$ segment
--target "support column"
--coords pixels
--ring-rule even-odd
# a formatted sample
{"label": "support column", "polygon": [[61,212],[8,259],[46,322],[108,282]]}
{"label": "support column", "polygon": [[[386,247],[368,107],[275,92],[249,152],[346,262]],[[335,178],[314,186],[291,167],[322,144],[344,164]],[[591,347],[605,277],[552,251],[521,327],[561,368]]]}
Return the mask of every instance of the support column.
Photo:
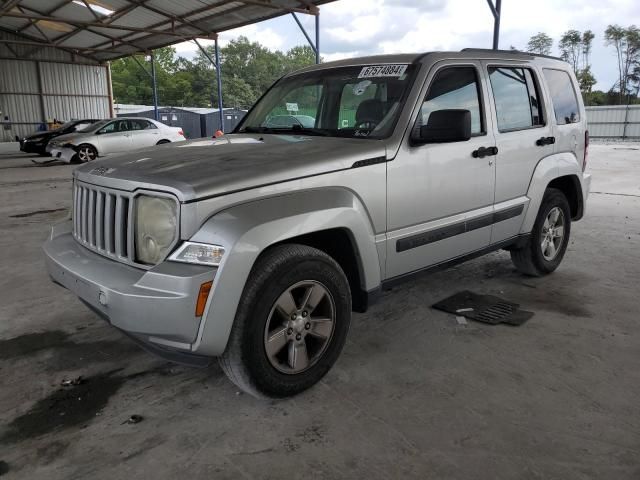
{"label": "support column", "polygon": [[320,64],[320,15],[319,11],[318,11],[315,17],[315,48],[316,60],[316,64]]}
{"label": "support column", "polygon": [[222,84],[221,67],[219,47],[218,37],[216,35],[215,42],[215,59],[218,90],[218,103],[219,111],[220,129],[224,134],[224,120],[223,103]]}
{"label": "support column", "polygon": [[491,0],[487,0],[490,8],[494,17],[493,47],[494,50],[498,50],[499,46],[500,18],[501,14],[501,0],[495,0],[495,8]]}
{"label": "support column", "polygon": [[150,54],[151,69],[151,73],[153,93],[154,113],[154,117],[157,122],[159,120],[158,109],[157,83],[156,75],[155,62],[155,57],[153,51],[151,51]]}
{"label": "support column", "polygon": [[106,71],[106,78],[108,91],[109,111],[110,118],[115,118],[114,106],[113,89],[112,84],[111,67],[111,63],[108,61],[105,67]]}

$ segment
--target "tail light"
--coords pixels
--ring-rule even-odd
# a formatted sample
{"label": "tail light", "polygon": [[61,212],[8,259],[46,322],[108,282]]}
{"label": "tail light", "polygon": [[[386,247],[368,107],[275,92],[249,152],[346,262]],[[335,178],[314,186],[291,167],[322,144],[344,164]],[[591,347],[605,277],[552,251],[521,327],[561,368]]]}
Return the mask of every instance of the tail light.
{"label": "tail light", "polygon": [[185,135],[183,131],[184,130],[179,130],[178,133],[180,135],[184,137],[185,137]]}
{"label": "tail light", "polygon": [[586,169],[588,157],[589,137],[589,132],[585,130],[585,136],[584,153],[582,169],[583,173]]}

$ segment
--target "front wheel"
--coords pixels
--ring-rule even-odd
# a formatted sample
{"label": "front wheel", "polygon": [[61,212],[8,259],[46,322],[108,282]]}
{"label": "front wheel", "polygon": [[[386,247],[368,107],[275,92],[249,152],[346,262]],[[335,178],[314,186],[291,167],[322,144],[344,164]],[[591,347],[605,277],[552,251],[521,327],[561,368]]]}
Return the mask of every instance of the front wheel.
{"label": "front wheel", "polygon": [[340,266],[330,257],[319,250],[304,245],[288,244],[272,248],[257,261],[246,284],[226,349],[220,360],[221,366],[231,381],[244,391],[258,397],[284,397],[294,395],[314,385],[328,372],[337,359],[344,345],[349,328],[351,315],[351,297],[348,281]]}
{"label": "front wheel", "polygon": [[571,226],[571,216],[569,204],[565,196],[560,190],[549,188],[545,193],[528,242],[522,248],[511,250],[511,257],[514,264],[519,271],[531,276],[542,276],[553,272],[560,264],[565,254],[569,239]]}
{"label": "front wheel", "polygon": [[98,157],[98,153],[96,149],[91,145],[87,144],[83,144],[78,147],[76,156],[79,161],[84,163],[85,162],[93,161]]}

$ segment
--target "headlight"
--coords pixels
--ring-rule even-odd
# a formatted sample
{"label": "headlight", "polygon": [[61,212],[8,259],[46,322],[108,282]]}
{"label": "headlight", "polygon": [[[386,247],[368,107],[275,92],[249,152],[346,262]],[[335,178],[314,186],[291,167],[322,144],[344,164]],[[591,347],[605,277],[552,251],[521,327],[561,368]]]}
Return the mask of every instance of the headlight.
{"label": "headlight", "polygon": [[220,263],[225,252],[225,250],[222,246],[190,242],[184,242],[171,256],[169,260],[179,262],[213,266],[218,266]]}
{"label": "headlight", "polygon": [[165,258],[177,238],[177,205],[174,200],[167,198],[142,195],[136,198],[136,229],[135,233],[136,249],[136,257],[138,261],[148,264],[157,264]]}

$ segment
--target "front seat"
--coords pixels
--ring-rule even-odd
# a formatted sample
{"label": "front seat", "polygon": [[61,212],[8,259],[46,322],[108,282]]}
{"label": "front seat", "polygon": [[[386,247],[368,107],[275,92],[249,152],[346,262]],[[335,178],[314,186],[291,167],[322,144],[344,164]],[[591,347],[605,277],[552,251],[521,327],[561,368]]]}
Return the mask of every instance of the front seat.
{"label": "front seat", "polygon": [[382,101],[378,99],[367,99],[360,103],[357,109],[355,118],[356,120],[355,125],[357,126],[364,123],[374,124],[370,127],[372,129],[381,122],[384,117],[384,105]]}

